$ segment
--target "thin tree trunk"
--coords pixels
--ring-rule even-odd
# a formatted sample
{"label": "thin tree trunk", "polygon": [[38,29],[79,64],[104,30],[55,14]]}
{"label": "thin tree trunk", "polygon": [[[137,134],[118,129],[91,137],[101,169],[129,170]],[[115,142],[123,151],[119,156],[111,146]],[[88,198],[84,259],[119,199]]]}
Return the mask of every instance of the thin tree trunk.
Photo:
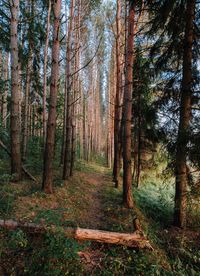
{"label": "thin tree trunk", "polygon": [[70,170],[70,176],[74,175],[73,174],[74,165],[75,159],[75,123],[73,119],[72,120],[71,126],[72,132],[71,136],[72,134],[71,149],[71,155]]}
{"label": "thin tree trunk", "polygon": [[49,0],[48,9],[47,21],[46,34],[46,38],[44,52],[44,67],[43,72],[44,70],[43,81],[43,129],[44,143],[45,145],[46,138],[47,120],[46,100],[47,96],[47,68],[48,54],[49,38],[50,28],[50,24],[51,6],[51,0]]}
{"label": "thin tree trunk", "polygon": [[141,124],[141,95],[139,90],[138,93],[138,137],[137,158],[137,169],[136,184],[138,189],[140,187],[140,183],[141,167],[141,141],[142,143],[141,138],[142,127]]}
{"label": "thin tree trunk", "polygon": [[9,71],[8,66],[9,66],[8,63],[9,54],[7,52],[5,58],[4,72],[4,76],[3,76],[5,84],[4,87],[4,92],[2,98],[2,124],[3,128],[6,128],[7,126],[7,104],[8,88],[8,69]]}
{"label": "thin tree trunk", "polygon": [[[23,129],[23,134],[22,151],[22,157],[24,161],[26,158],[27,147],[28,137],[28,117],[29,101],[30,89],[31,71],[32,55],[32,51],[29,47],[29,54],[27,66],[26,71],[26,81],[25,92],[24,109]],[[35,121],[35,118],[34,119]]]}
{"label": "thin tree trunk", "polygon": [[54,0],[53,3],[54,22],[53,29],[53,37],[52,60],[51,78],[50,93],[50,104],[48,120],[47,131],[47,136],[45,148],[44,163],[43,185],[42,186],[43,190],[47,193],[53,193],[53,162],[55,143],[56,120],[56,116],[57,96],[59,81],[59,64],[60,42],[59,34],[60,32],[60,20],[61,4],[61,0]]}
{"label": "thin tree trunk", "polygon": [[128,28],[127,45],[126,56],[126,60],[125,67],[126,65],[125,82],[124,99],[123,106],[124,110],[123,115],[123,200],[125,205],[129,208],[133,208],[132,187],[132,183],[131,160],[131,134],[132,112],[132,90],[133,72],[134,54],[133,50],[134,42],[134,30],[135,8],[133,1],[129,1],[129,7]]}
{"label": "thin tree trunk", "polygon": [[19,91],[18,86],[19,88],[18,55],[18,38],[17,34],[18,20],[19,0],[10,0],[11,14],[10,30],[11,34],[11,45],[10,43],[11,49],[11,123],[11,127],[10,125],[11,131],[11,173],[15,176],[15,180],[18,181],[21,179],[21,163],[20,140],[20,123],[19,104],[20,98]]}
{"label": "thin tree trunk", "polygon": [[119,175],[121,167],[121,154],[120,131],[121,111],[121,100],[120,102],[121,96],[121,87],[120,89],[121,83],[121,71],[120,50],[120,42],[121,24],[120,20],[121,10],[120,0],[117,0],[117,5],[116,24],[116,28],[117,32],[116,37],[116,89],[115,106],[114,127],[114,160],[113,175],[113,179],[115,183],[115,187],[118,188],[119,184]]}
{"label": "thin tree trunk", "polygon": [[84,99],[83,97],[83,157],[85,161],[87,158],[87,153],[86,155],[87,149],[86,134],[86,100],[84,95],[83,94]]}
{"label": "thin tree trunk", "polygon": [[66,141],[65,148],[64,162],[63,171],[63,179],[66,180],[70,175],[70,170],[71,150],[71,84],[72,86],[71,78],[70,73],[71,75],[71,62],[72,54],[71,56],[72,38],[73,25],[74,9],[74,0],[71,0],[70,9],[70,15],[68,31],[67,43],[66,60],[67,64],[66,65],[66,86],[67,92],[66,90],[67,96],[67,101],[66,122],[66,136],[65,143]]}
{"label": "thin tree trunk", "polygon": [[66,58],[65,75],[64,92],[64,99],[63,116],[63,124],[62,139],[61,156],[60,161],[60,165],[63,165],[64,163],[65,154],[66,140],[66,132],[67,114],[67,91],[67,76],[68,66],[67,55],[67,51],[68,35],[67,37],[68,30],[68,26],[67,11],[67,3],[65,3],[66,22]]}
{"label": "thin tree trunk", "polygon": [[187,0],[187,12],[185,30],[185,36],[183,58],[183,72],[181,93],[180,114],[178,135],[177,139],[176,160],[176,185],[175,200],[174,221],[174,225],[184,228],[186,225],[186,219],[187,197],[187,160],[187,146],[189,139],[189,126],[191,118],[191,109],[192,87],[192,77],[193,79],[192,70],[192,50],[194,35],[193,23],[195,16],[195,0]]}
{"label": "thin tree trunk", "polygon": [[[3,62],[2,53],[2,49],[0,45],[0,80],[3,79],[3,73],[2,75],[3,69]],[[0,91],[0,120],[3,121],[3,116],[1,115],[2,113],[3,100],[1,88]]]}

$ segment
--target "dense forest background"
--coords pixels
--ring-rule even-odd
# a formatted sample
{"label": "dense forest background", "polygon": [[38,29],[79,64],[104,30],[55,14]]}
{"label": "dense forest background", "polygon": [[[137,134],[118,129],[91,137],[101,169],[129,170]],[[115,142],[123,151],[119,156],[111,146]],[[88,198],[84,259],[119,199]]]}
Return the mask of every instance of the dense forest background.
{"label": "dense forest background", "polygon": [[[200,257],[200,107],[200,4],[196,0],[165,1],[132,0],[126,1],[96,0],[31,0],[27,1],[13,0],[0,0],[0,227],[0,275],[161,275],[199,275]],[[135,233],[139,241],[130,249],[130,244],[114,245],[78,242],[66,236],[64,229],[68,227],[101,230],[106,230],[111,238],[113,233]],[[37,233],[38,224],[44,229]]]}

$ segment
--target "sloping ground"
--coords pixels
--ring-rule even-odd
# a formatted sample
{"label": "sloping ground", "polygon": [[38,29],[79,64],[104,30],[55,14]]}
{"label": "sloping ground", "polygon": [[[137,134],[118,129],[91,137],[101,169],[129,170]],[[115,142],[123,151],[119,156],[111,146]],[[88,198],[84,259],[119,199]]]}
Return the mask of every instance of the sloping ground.
{"label": "sloping ground", "polygon": [[[12,184],[6,187],[6,192],[15,194],[10,201],[10,208],[7,217],[18,220],[56,225],[58,232],[53,236],[49,234],[42,236],[35,235],[29,236],[19,231],[14,231],[10,233],[3,231],[0,232],[1,239],[0,252],[1,257],[0,264],[0,275],[191,275],[186,273],[193,270],[189,267],[184,268],[180,262],[187,256],[180,249],[184,241],[185,248],[192,248],[200,237],[194,233],[192,240],[188,237],[191,233],[187,235],[174,229],[161,229],[143,215],[138,209],[130,210],[124,208],[121,201],[122,197],[122,191],[114,188],[109,170],[101,166],[94,164],[78,164],[78,169],[70,180],[64,183],[59,178],[60,173],[56,171],[55,180],[56,185],[54,194],[48,195],[41,192],[40,187],[30,183]],[[65,239],[62,235],[62,226],[72,226],[122,232],[133,232],[133,218],[137,215],[141,220],[144,230],[151,240],[155,250],[152,252],[143,250],[139,251],[131,250],[121,246],[105,245],[94,243],[78,243],[75,241]],[[180,261],[171,262],[167,255],[173,259],[177,255]],[[187,258],[194,258],[198,266],[198,255],[191,255]],[[193,275],[198,275],[196,270],[195,269]]]}
{"label": "sloping ground", "polygon": [[22,195],[19,193],[13,204],[12,219],[45,223],[51,223],[57,225],[87,227],[87,228],[107,230],[124,231],[133,231],[133,212],[128,210],[121,205],[121,192],[114,189],[111,176],[108,175],[108,170],[96,165],[95,166],[91,164],[87,172],[81,171],[74,172],[74,176],[64,183],[60,181],[58,186],[56,186],[54,194],[50,195],[46,195],[40,191],[40,187],[36,187],[35,184],[23,191],[23,184],[17,184]]}

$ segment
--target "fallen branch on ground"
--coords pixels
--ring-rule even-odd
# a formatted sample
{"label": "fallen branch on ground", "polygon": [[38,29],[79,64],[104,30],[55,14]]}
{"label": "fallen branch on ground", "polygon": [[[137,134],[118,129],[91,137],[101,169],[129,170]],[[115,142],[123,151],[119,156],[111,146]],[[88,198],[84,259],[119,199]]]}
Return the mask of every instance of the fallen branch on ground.
{"label": "fallen branch on ground", "polygon": [[[23,164],[22,166],[22,170],[25,174],[26,175],[32,180],[35,182],[37,182],[37,180],[24,166]],[[10,157],[11,157],[11,153],[10,152],[2,141],[0,139],[0,148],[1,146]]]}
{"label": "fallen branch on ground", "polygon": [[[95,241],[95,242],[112,244],[123,245],[128,247],[137,248],[146,248],[151,250],[153,249],[148,240],[144,236],[144,235],[137,231],[133,233],[122,233],[106,231],[89,229],[75,228],[64,228],[64,233],[67,238],[73,238],[77,240],[84,241]],[[19,222],[12,220],[0,220],[0,226],[7,229],[12,230],[20,228],[26,231],[36,233],[43,233],[48,230],[53,232],[55,228],[53,227],[49,227],[32,223],[27,223]]]}

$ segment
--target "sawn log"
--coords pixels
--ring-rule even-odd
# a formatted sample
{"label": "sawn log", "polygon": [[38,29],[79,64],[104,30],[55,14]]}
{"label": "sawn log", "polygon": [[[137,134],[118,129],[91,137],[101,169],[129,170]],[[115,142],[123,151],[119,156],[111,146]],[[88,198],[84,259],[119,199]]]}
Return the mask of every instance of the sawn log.
{"label": "sawn log", "polygon": [[[152,249],[150,243],[143,234],[137,231],[133,233],[122,233],[106,231],[89,229],[77,228],[64,228],[64,233],[67,238],[73,238],[77,240],[88,241],[93,241],[101,243],[115,244],[135,248],[142,248]],[[2,227],[10,230],[20,228],[26,231],[30,232],[43,233],[48,230],[54,232],[54,227],[49,227],[33,223],[25,223],[19,222],[12,220],[0,220],[0,227]]]}

